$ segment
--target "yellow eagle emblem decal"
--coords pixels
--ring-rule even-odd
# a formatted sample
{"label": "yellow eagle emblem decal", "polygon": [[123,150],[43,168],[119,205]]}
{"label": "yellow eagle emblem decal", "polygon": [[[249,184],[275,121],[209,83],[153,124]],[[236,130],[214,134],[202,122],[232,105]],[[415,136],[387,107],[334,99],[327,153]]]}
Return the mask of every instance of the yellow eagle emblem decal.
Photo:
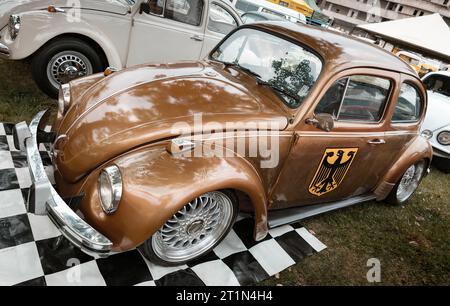
{"label": "yellow eagle emblem decal", "polygon": [[316,172],[309,186],[309,192],[317,196],[320,196],[337,188],[343,180],[347,173],[357,153],[358,148],[330,148],[326,149]]}

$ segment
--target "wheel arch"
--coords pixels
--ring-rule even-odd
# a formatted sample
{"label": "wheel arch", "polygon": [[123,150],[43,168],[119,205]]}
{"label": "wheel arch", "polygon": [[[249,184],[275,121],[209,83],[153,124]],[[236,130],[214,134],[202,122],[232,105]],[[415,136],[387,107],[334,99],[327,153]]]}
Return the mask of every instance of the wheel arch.
{"label": "wheel arch", "polygon": [[50,39],[46,42],[36,51],[31,55],[31,57],[38,53],[39,52],[44,48],[50,44],[55,42],[59,40],[74,38],[78,39],[83,41],[93,48],[98,53],[102,60],[102,63],[105,68],[109,66],[109,60],[104,50],[100,44],[95,40],[83,34],[75,33],[62,33]]}
{"label": "wheel arch", "polygon": [[101,49],[101,53],[104,54],[109,64],[118,68],[123,68],[125,47],[123,43],[124,39],[128,39],[124,26],[131,26],[131,20],[120,18],[114,26],[119,30],[115,36],[115,32],[108,31],[104,31],[101,22],[95,22],[90,19],[81,18],[78,22],[71,22],[66,14],[56,14],[38,10],[40,11],[30,11],[21,13],[22,22],[21,31],[14,41],[7,40],[6,43],[10,49],[11,53],[10,59],[15,60],[19,60],[32,57],[40,50],[54,40],[67,36],[76,36],[82,39],[91,45]]}
{"label": "wheel arch", "polygon": [[129,250],[141,244],[157,231],[166,221],[192,200],[207,192],[217,190],[232,190],[239,194],[248,196],[254,212],[255,217],[254,236],[256,240],[262,240],[267,234],[267,198],[262,182],[257,172],[248,161],[240,157],[227,158],[211,157],[178,158],[174,157],[164,149],[152,148],[142,148],[126,154],[102,166],[102,168],[112,164],[117,165],[122,173],[123,183],[123,190],[122,197],[118,210],[112,215],[105,215],[99,203],[98,188],[97,182],[101,168],[94,171],[89,175],[79,192],[86,195],[81,204],[81,211],[89,223],[113,241],[115,250],[120,251]]}
{"label": "wheel arch", "polygon": [[378,201],[384,200],[386,198],[407,169],[412,165],[424,159],[426,163],[426,169],[428,169],[431,164],[433,152],[431,145],[423,136],[417,136],[404,151],[400,153],[400,155],[375,189],[374,192]]}

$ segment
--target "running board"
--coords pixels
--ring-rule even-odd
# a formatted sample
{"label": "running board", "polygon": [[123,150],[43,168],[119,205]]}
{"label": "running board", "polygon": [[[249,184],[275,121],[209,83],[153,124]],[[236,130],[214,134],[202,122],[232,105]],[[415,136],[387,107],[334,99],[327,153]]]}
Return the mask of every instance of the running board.
{"label": "running board", "polygon": [[272,228],[287,224],[291,224],[306,218],[310,217],[331,211],[338,209],[355,205],[364,202],[370,201],[376,199],[376,196],[372,194],[367,194],[369,195],[364,195],[355,197],[340,201],[327,203],[323,204],[318,204],[299,207],[276,210],[269,212],[268,221],[269,228]]}

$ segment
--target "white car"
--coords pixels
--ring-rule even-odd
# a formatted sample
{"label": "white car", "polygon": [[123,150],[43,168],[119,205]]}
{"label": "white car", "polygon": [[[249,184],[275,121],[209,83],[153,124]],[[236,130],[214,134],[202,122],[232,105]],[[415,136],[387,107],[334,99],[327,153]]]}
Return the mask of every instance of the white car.
{"label": "white car", "polygon": [[307,22],[306,17],[301,13],[292,9],[276,4],[270,2],[265,0],[232,0],[231,2],[233,7],[242,15],[245,13],[252,12],[265,13],[274,15],[295,23],[306,24]]}
{"label": "white car", "polygon": [[428,138],[433,146],[434,156],[433,158],[437,167],[441,170],[447,173],[450,173],[450,71],[430,72],[421,79],[427,88],[428,98],[428,107],[424,122],[422,126],[422,134]]}
{"label": "white car", "polygon": [[[78,77],[102,71],[109,65],[118,69],[147,62],[168,62],[182,60],[196,60],[205,57],[214,46],[228,33],[242,23],[238,13],[226,2],[219,0],[83,0],[76,1],[57,0],[1,0],[0,5],[0,57],[12,60],[32,58],[32,71],[34,79],[41,89],[51,96],[56,97],[60,85]],[[80,3],[78,7],[69,4]]]}

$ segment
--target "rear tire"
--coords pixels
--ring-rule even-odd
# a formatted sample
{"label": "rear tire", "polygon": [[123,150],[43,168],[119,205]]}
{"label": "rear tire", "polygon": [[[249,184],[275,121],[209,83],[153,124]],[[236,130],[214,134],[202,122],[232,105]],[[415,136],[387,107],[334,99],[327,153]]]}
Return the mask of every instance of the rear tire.
{"label": "rear tire", "polygon": [[166,266],[178,266],[205,256],[224,239],[231,229],[236,219],[239,209],[237,197],[234,193],[226,190],[207,192],[189,203],[170,219],[151,237],[138,248],[142,255],[155,264]]}
{"label": "rear tire", "polygon": [[386,199],[386,202],[393,205],[403,205],[409,200],[416,190],[424,176],[426,172],[426,164],[427,164],[425,160],[421,160],[408,168],[394,187]]}
{"label": "rear tire", "polygon": [[436,156],[434,156],[433,159],[433,164],[442,172],[446,174],[450,174],[450,159]]}
{"label": "rear tire", "polygon": [[33,57],[31,65],[32,75],[36,83],[41,90],[49,96],[56,99],[58,97],[59,85],[66,83],[74,79],[102,71],[104,67],[101,55],[90,45],[83,40],[74,38],[63,38],[52,41],[40,49]]}

